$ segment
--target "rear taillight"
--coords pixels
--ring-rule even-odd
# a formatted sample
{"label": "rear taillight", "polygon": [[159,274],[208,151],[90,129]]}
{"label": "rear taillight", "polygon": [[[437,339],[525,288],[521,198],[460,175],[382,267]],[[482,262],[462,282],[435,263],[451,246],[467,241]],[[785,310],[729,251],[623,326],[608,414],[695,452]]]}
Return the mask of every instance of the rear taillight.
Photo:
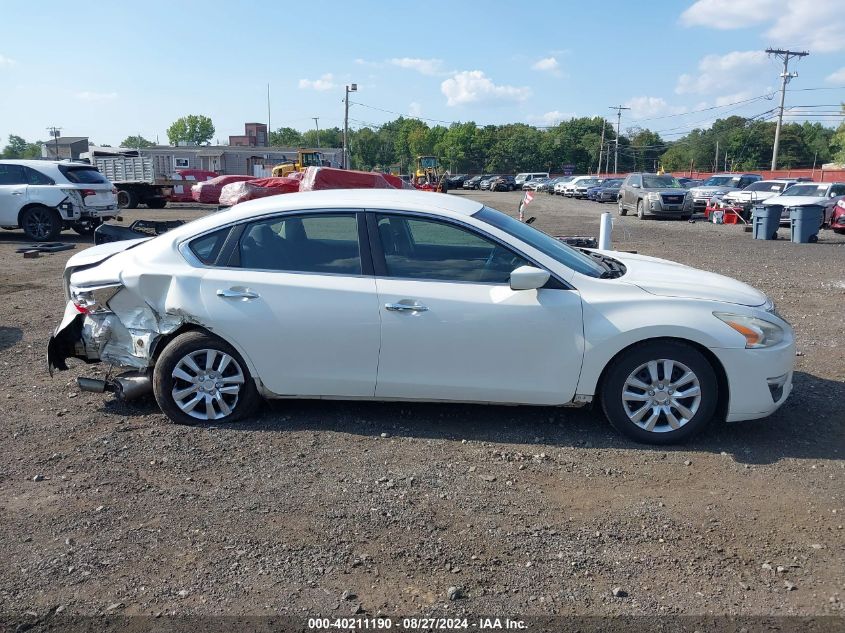
{"label": "rear taillight", "polygon": [[108,303],[124,286],[120,283],[91,287],[70,287],[70,298],[77,311],[84,314],[110,313],[111,309],[109,308]]}
{"label": "rear taillight", "polygon": [[111,190],[111,193],[115,195],[119,194],[118,193],[118,189],[117,188],[113,186]]}
{"label": "rear taillight", "polygon": [[83,199],[89,196],[96,196],[98,192],[92,189],[84,189],[80,192]]}

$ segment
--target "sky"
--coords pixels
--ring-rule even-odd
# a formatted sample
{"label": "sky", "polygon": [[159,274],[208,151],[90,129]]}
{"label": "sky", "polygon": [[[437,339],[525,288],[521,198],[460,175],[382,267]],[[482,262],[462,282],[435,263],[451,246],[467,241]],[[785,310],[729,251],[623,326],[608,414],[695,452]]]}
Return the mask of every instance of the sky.
{"label": "sky", "polygon": [[343,125],[344,85],[356,82],[359,90],[350,97],[350,128],[381,124],[400,115],[424,118],[429,124],[474,121],[479,125],[522,122],[545,127],[575,116],[617,116],[610,106],[623,105],[622,128],[648,127],[670,141],[726,115],[761,116],[777,107],[782,63],[763,52],[767,47],[807,50],[812,54],[789,65],[798,73],[787,92],[787,120],[813,120],[835,127],[843,118],[832,115],[845,98],[845,12],[841,0],[705,0],[498,2],[429,4],[356,1],[293,3],[213,0],[81,2],[0,0],[0,147],[12,133],[31,141],[49,138],[47,127],[55,125],[67,136],[87,136],[95,143],[115,145],[134,133],[166,144],[166,128],[179,116],[204,113],[215,122],[215,142],[243,132],[244,121],[267,121],[267,87],[269,83],[271,127],[313,128],[317,116],[321,128]]}

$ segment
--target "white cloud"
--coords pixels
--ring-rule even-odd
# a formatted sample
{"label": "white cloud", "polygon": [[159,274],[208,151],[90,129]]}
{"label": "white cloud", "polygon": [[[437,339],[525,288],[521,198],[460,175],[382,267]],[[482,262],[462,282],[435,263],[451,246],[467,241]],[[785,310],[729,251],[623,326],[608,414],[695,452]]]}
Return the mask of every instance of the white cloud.
{"label": "white cloud", "polygon": [[539,60],[532,65],[532,69],[540,71],[550,72],[554,74],[559,74],[559,63],[555,57],[551,56],[552,57],[543,58]]}
{"label": "white cloud", "polygon": [[16,65],[17,61],[13,59],[0,54],[0,68],[4,68],[4,67],[8,68]]}
{"label": "white cloud", "polygon": [[441,91],[447,98],[447,105],[454,106],[472,103],[503,101],[524,101],[532,95],[529,87],[518,87],[507,85],[497,85],[480,70],[456,72],[451,78],[444,80],[441,84]]}
{"label": "white cloud", "polygon": [[676,94],[696,94],[721,95],[742,89],[748,89],[749,83],[757,81],[761,75],[761,71],[769,65],[768,57],[764,51],[736,51],[723,55],[707,55],[699,61],[697,74],[683,74],[679,77],[675,90]]}
{"label": "white cloud", "polygon": [[562,112],[557,110],[553,110],[539,115],[530,115],[527,119],[529,123],[541,126],[555,126],[565,120],[573,119],[577,114],[573,112]]}
{"label": "white cloud", "polygon": [[623,105],[631,109],[630,112],[631,119],[640,119],[670,114],[679,114],[685,111],[685,107],[673,106],[669,105],[666,100],[660,97],[646,96],[637,96],[626,101]]}
{"label": "white cloud", "polygon": [[327,73],[322,75],[319,79],[314,80],[300,79],[298,85],[300,89],[311,89],[319,91],[326,91],[335,88],[334,78],[332,73]]}
{"label": "white cloud", "polygon": [[422,113],[421,105],[417,102],[410,102],[408,109],[408,114],[412,117],[420,117]]}
{"label": "white cloud", "polygon": [[363,66],[372,67],[378,68],[384,65],[380,62],[372,61],[361,58],[356,58],[354,61],[355,64]]}
{"label": "white cloud", "polygon": [[88,91],[83,91],[74,94],[75,98],[84,101],[107,101],[116,99],[119,95],[115,92],[109,92],[105,93]]}
{"label": "white cloud", "polygon": [[830,83],[841,84],[845,83],[845,66],[837,71],[831,74],[826,77],[826,81]]}
{"label": "white cloud", "polygon": [[792,49],[805,48],[816,53],[825,53],[845,50],[845,39],[841,36],[845,28],[845,14],[842,10],[842,0],[696,0],[681,16],[681,23],[687,26],[701,26],[725,30],[746,28],[758,24],[771,24],[764,34],[768,43],[778,46],[788,46]]}
{"label": "white cloud", "polygon": [[714,101],[714,106],[723,106],[735,103],[749,99],[754,96],[750,90],[741,91],[729,94],[725,94],[717,97]]}
{"label": "white cloud", "polygon": [[698,0],[681,14],[681,23],[687,26],[702,26],[724,30],[742,28],[769,21],[783,5],[785,0]]}
{"label": "white cloud", "polygon": [[404,57],[402,58],[391,58],[388,63],[402,68],[414,70],[425,75],[435,75],[441,72],[442,60],[433,58],[426,59]]}

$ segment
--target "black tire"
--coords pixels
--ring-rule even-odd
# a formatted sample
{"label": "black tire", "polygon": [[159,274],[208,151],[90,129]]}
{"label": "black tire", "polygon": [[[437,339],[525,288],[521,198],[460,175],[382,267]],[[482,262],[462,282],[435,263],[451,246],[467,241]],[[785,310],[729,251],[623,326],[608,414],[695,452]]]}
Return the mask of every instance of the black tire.
{"label": "black tire", "polygon": [[42,205],[32,206],[25,210],[21,216],[21,227],[28,238],[36,242],[46,242],[55,241],[61,232],[63,225],[61,218],[56,210]]}
{"label": "black tire", "polygon": [[166,207],[168,202],[167,198],[161,197],[153,197],[155,198],[150,198],[145,201],[146,206],[151,209],[162,209]]}
{"label": "black tire", "polygon": [[[209,423],[213,424],[233,422],[253,414],[262,400],[242,358],[233,347],[218,337],[200,331],[193,331],[179,335],[170,342],[162,352],[155,365],[153,373],[153,390],[156,401],[163,412],[175,423],[190,425]],[[220,380],[226,382],[225,378],[232,375],[227,373],[239,368],[243,379],[239,392],[232,398],[230,393],[223,397],[231,412],[211,419],[196,417],[182,410],[176,402],[173,394],[175,390],[191,386],[189,383],[173,375],[174,370],[184,358],[194,353],[200,353],[204,350],[209,350],[228,355],[234,361],[228,365]],[[223,413],[221,406],[212,404],[212,410]],[[195,391],[197,396],[201,395],[199,391]],[[214,380],[213,376],[207,382]],[[209,401],[209,395],[204,400]]]}
{"label": "black tire", "polygon": [[137,194],[133,191],[128,189],[122,189],[118,191],[117,197],[118,207],[121,209],[132,209],[137,208],[139,202]]}
{"label": "black tire", "polygon": [[626,216],[627,214],[627,209],[625,208],[621,199],[622,198],[618,199],[618,205],[619,215],[622,216]]}
{"label": "black tire", "polygon": [[771,239],[772,240],[777,240],[778,238],[778,233],[776,229],[772,234]]}
{"label": "black tire", "polygon": [[[704,430],[714,417],[720,395],[714,369],[703,354],[690,345],[679,341],[657,340],[636,345],[623,352],[611,362],[600,387],[601,406],[610,424],[621,433],[638,442],[666,445],[685,441]],[[674,380],[685,371],[677,365],[682,364],[693,373],[698,382],[700,390],[700,401],[691,418],[673,431],[664,414],[660,413],[661,424],[655,424],[655,430],[649,432],[630,419],[626,409],[627,405],[623,395],[629,376],[643,365],[656,360],[658,375],[664,371],[662,360],[670,360],[675,363]],[[682,404],[692,407],[690,398],[681,398]],[[643,407],[655,410],[646,402]],[[665,380],[665,375],[657,377]],[[675,409],[673,415],[680,412]],[[673,411],[673,404],[668,408]]]}
{"label": "black tire", "polygon": [[642,199],[640,199],[637,203],[637,216],[640,220],[644,220],[646,216],[645,217],[644,207]]}
{"label": "black tire", "polygon": [[688,221],[692,218],[692,214],[685,214],[681,216],[681,219],[685,221]]}

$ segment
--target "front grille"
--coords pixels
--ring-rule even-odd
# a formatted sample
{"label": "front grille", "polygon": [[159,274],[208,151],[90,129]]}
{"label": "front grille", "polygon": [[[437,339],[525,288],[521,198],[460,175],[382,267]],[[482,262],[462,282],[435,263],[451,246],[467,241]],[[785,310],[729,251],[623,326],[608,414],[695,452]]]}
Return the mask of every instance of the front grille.
{"label": "front grille", "polygon": [[669,204],[682,204],[684,200],[684,196],[680,195],[662,195],[663,202]]}

